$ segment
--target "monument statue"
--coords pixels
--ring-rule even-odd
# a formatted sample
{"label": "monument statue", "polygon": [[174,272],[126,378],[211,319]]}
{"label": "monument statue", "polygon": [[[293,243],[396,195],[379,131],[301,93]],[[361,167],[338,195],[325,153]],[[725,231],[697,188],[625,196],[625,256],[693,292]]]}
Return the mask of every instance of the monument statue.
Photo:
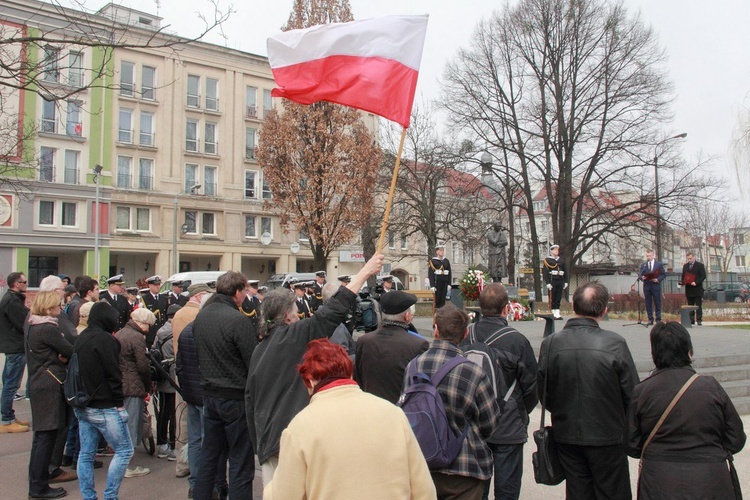
{"label": "monument statue", "polygon": [[508,241],[501,224],[497,221],[488,232],[489,256],[489,261],[488,265],[489,271],[489,275],[494,282],[500,282],[507,276],[506,265],[506,248]]}

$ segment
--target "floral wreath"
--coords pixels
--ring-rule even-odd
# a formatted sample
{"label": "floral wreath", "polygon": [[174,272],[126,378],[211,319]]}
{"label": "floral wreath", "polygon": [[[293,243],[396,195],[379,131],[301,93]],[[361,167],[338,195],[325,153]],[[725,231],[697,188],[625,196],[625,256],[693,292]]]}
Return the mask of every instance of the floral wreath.
{"label": "floral wreath", "polygon": [[463,296],[468,300],[478,300],[481,293],[484,287],[486,277],[483,271],[471,268],[465,272],[460,281],[460,286]]}

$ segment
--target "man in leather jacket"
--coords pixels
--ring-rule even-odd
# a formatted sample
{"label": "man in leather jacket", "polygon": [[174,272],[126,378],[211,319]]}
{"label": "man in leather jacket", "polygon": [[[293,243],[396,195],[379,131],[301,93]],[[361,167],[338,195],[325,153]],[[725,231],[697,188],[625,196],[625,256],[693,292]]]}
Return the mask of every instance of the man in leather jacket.
{"label": "man in leather jacket", "polygon": [[[597,283],[587,283],[576,290],[573,296],[573,306],[576,317],[569,320],[561,331],[546,338],[542,343],[538,367],[537,392],[544,406],[551,414],[553,434],[560,460],[566,476],[566,498],[594,498],[631,499],[628,463],[624,445],[625,419],[633,389],[639,381],[636,369],[625,339],[613,332],[601,329],[599,323],[606,312],[609,295],[605,287]],[[546,382],[546,399],[544,394]]]}

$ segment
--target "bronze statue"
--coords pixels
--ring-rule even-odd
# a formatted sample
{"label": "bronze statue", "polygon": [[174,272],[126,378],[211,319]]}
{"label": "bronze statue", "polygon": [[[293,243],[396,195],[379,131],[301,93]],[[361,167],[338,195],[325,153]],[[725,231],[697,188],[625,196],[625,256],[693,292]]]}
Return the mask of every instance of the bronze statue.
{"label": "bronze statue", "polygon": [[500,282],[507,276],[506,265],[506,247],[508,243],[507,237],[505,236],[504,229],[500,223],[496,222],[488,232],[488,239],[489,249],[488,253],[489,259],[489,276],[496,282]]}

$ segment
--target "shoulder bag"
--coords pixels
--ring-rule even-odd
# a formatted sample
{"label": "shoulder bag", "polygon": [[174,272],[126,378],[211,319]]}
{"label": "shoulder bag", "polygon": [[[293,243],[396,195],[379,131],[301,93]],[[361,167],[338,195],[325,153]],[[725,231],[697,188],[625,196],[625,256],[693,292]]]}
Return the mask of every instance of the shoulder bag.
{"label": "shoulder bag", "polygon": [[550,338],[545,370],[545,379],[541,403],[542,409],[540,425],[539,429],[533,432],[533,437],[537,447],[537,451],[532,454],[532,463],[534,471],[534,476],[536,483],[548,485],[557,485],[565,480],[565,474],[559,459],[555,443],[553,437],[553,430],[551,426],[545,426],[545,416],[546,394],[549,376],[548,368],[549,366],[549,354],[551,351],[551,345],[554,334]]}

